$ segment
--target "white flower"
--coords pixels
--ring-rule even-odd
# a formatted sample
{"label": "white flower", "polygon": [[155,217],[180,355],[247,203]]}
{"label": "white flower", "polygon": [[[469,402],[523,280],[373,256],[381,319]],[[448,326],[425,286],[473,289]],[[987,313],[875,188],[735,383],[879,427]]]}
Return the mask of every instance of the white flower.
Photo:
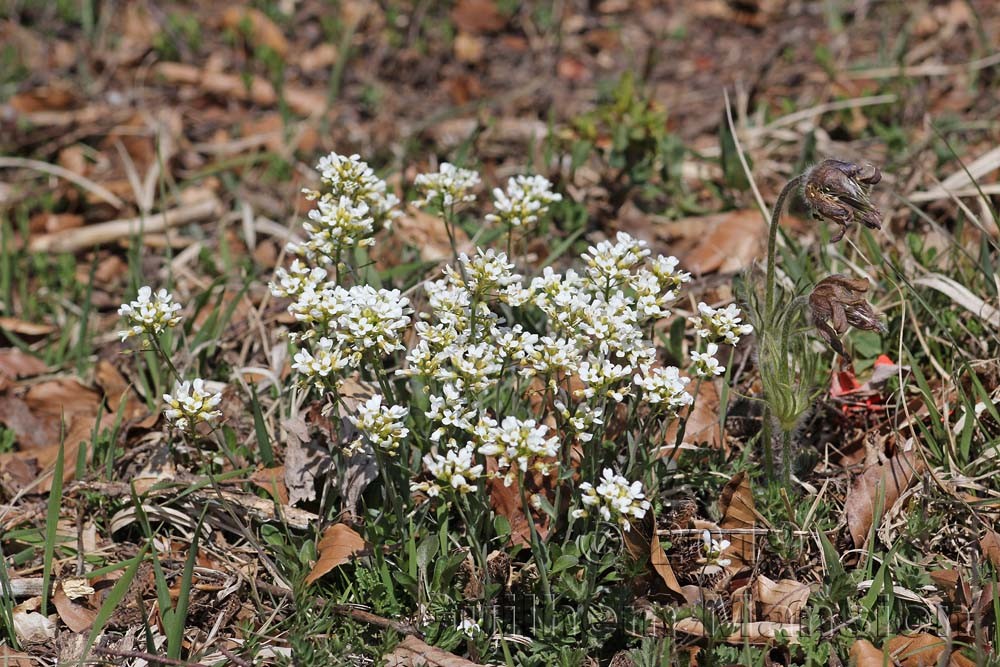
{"label": "white flower", "polygon": [[477,634],[482,632],[480,625],[476,621],[467,618],[461,621],[456,627],[456,629],[469,638],[473,638]]}
{"label": "white flower", "polygon": [[311,261],[320,261],[326,263],[338,262],[344,250],[354,246],[371,246],[375,241],[371,236],[374,231],[374,219],[366,202],[355,202],[343,195],[338,199],[330,197],[321,198],[317,203],[317,208],[310,211],[308,215],[311,221],[303,224],[303,228],[307,234],[307,240],[299,244],[289,244],[288,250],[307,257]]}
{"label": "white flower", "polygon": [[471,259],[463,252],[459,257],[464,270],[461,274],[450,267],[446,268],[454,284],[463,286],[477,298],[494,296],[503,302],[513,306],[523,305],[531,297],[531,292],[523,287],[521,275],[511,272],[515,265],[507,262],[507,254],[490,249],[485,251],[481,247]]}
{"label": "white flower", "polygon": [[691,277],[690,273],[676,270],[680,260],[673,256],[664,256],[660,255],[653,259],[650,265],[650,271],[657,277],[662,291],[673,291],[678,289],[682,284],[690,281]]}
{"label": "white flower", "polygon": [[608,358],[596,358],[592,356],[579,365],[578,372],[579,378],[585,385],[584,389],[578,390],[577,394],[589,398],[597,397],[601,399],[610,398],[619,403],[631,392],[631,386],[622,383],[632,375],[632,368],[626,365],[616,364]]}
{"label": "white flower", "polygon": [[310,326],[303,337],[322,335],[335,338],[348,355],[355,366],[366,353],[375,353],[386,355],[404,348],[400,341],[403,332],[409,326],[410,318],[409,300],[401,295],[399,290],[376,289],[368,285],[357,285],[347,288],[325,284],[317,290],[307,289],[289,307],[289,311],[298,321]]}
{"label": "white flower", "polygon": [[480,176],[474,171],[460,168],[444,161],[440,166],[438,172],[417,175],[413,183],[422,194],[422,198],[415,203],[419,206],[425,206],[431,204],[444,208],[449,208],[456,204],[474,201],[475,197],[470,191],[480,184]]}
{"label": "white flower", "polygon": [[424,466],[433,477],[434,481],[411,483],[411,490],[424,492],[431,497],[437,497],[445,490],[450,489],[457,493],[464,494],[474,490],[474,484],[483,473],[483,464],[474,464],[474,447],[471,443],[460,449],[452,438],[448,443],[445,455],[434,453],[427,454],[423,458]]}
{"label": "white flower", "polygon": [[720,365],[715,356],[718,351],[718,345],[714,343],[709,343],[706,347],[706,351],[703,353],[692,350],[690,354],[692,362],[692,372],[697,376],[703,378],[710,378],[714,376],[720,375],[725,372],[725,367]]}
{"label": "white flower", "polygon": [[606,240],[588,248],[588,252],[581,255],[587,265],[587,273],[596,285],[603,289],[607,289],[623,283],[629,279],[631,272],[644,258],[650,254],[645,242],[634,238],[624,232],[618,232],[615,243]]}
{"label": "white flower", "polygon": [[328,278],[326,269],[318,267],[311,267],[305,264],[301,260],[296,258],[287,269],[279,267],[275,271],[275,280],[269,283],[269,288],[273,296],[282,297],[297,298],[307,291],[314,291]]}
{"label": "white flower", "polygon": [[222,398],[221,393],[212,393],[205,388],[205,381],[200,378],[176,384],[173,393],[162,395],[167,407],[164,411],[165,418],[181,429],[193,428],[197,424],[203,422],[211,422],[221,417],[221,411],[213,409],[220,404]]}
{"label": "white flower", "polygon": [[335,345],[333,340],[323,337],[318,340],[312,350],[306,349],[300,350],[294,355],[292,369],[303,375],[303,382],[307,384],[311,383],[319,390],[323,390],[327,377],[347,368],[350,360],[342,355],[340,348]]}
{"label": "white flower", "polygon": [[685,390],[690,381],[689,378],[680,376],[678,368],[670,366],[668,367],[645,368],[643,375],[636,374],[633,379],[636,385],[643,390],[645,400],[650,404],[659,406],[668,412],[675,413],[684,407],[692,404],[694,399],[692,395]]}
{"label": "white flower", "polygon": [[485,216],[487,222],[502,223],[514,227],[535,223],[539,216],[547,213],[549,204],[563,199],[560,194],[551,191],[552,184],[542,176],[527,176],[519,175],[508,180],[506,191],[497,188],[493,189],[494,212]]}
{"label": "white flower", "polygon": [[136,300],[126,304],[122,304],[118,311],[119,316],[125,317],[130,328],[119,333],[123,342],[131,336],[136,336],[144,333],[150,335],[158,335],[168,328],[176,326],[180,322],[181,316],[174,314],[181,309],[181,305],[174,302],[172,295],[162,288],[153,295],[151,286],[143,286],[138,291]]}
{"label": "white flower", "polygon": [[[323,182],[330,190],[321,197],[339,201],[345,197],[355,205],[365,204],[378,221],[388,225],[392,218],[398,216],[399,212],[394,210],[399,203],[395,195],[386,193],[386,182],[377,177],[368,164],[360,160],[360,155],[343,156],[336,153],[332,153],[320,159],[317,166]],[[321,193],[306,191],[306,195],[319,199]]]}
{"label": "white flower", "polygon": [[708,530],[704,530],[702,535],[703,543],[702,550],[704,554],[704,558],[708,564],[726,567],[730,565],[732,561],[730,559],[721,557],[725,550],[731,546],[730,541],[725,539],[718,541],[714,540]]}
{"label": "white flower", "polygon": [[650,502],[645,499],[640,481],[630,482],[622,475],[616,474],[611,468],[604,468],[601,481],[595,489],[589,482],[582,483],[579,488],[583,493],[581,500],[584,507],[571,513],[574,518],[589,516],[590,509],[595,508],[605,521],[616,521],[627,533],[631,527],[630,518],[642,519],[650,508]]}
{"label": "white flower", "polygon": [[689,317],[689,322],[696,327],[699,336],[712,342],[723,341],[731,345],[737,345],[741,336],[749,334],[754,330],[751,324],[740,324],[742,318],[740,309],[733,303],[723,309],[715,309],[702,302],[698,304],[699,317]]}
{"label": "white flower", "polygon": [[537,425],[534,419],[520,420],[513,416],[506,416],[498,427],[492,425],[482,436],[483,444],[478,448],[479,453],[489,456],[496,456],[498,460],[498,469],[509,471],[504,476],[505,486],[510,486],[514,479],[513,471],[509,470],[512,464],[516,462],[520,471],[524,473],[531,469],[539,470],[543,475],[547,475],[554,463],[536,460],[542,458],[555,458],[558,453],[558,437],[545,438],[548,431],[547,425]]}
{"label": "white flower", "polygon": [[408,413],[408,409],[402,406],[390,406],[382,404],[383,397],[377,394],[370,397],[366,402],[359,405],[357,417],[348,417],[352,424],[376,446],[384,450],[391,456],[395,455],[402,440],[409,434],[409,430],[404,426],[404,421]]}

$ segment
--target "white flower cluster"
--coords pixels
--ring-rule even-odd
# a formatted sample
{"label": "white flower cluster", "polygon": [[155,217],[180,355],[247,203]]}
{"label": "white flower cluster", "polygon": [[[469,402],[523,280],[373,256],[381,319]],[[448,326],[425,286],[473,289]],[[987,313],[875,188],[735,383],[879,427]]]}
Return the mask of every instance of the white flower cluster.
{"label": "white flower cluster", "polygon": [[694,400],[694,396],[686,391],[686,387],[691,382],[689,378],[680,376],[679,369],[675,367],[656,367],[646,369],[644,375],[636,374],[634,378],[634,383],[643,390],[645,400],[650,404],[671,414],[675,414],[686,406],[690,406]]}
{"label": "white flower cluster", "polygon": [[401,214],[395,210],[399,203],[398,197],[388,192],[385,181],[378,178],[368,164],[360,160],[360,156],[356,154],[348,156],[333,153],[320,159],[317,166],[323,183],[327,188],[327,192],[322,194],[307,190],[306,194],[314,198],[339,201],[347,200],[357,207],[363,204],[369,213],[381,224],[389,224],[393,218]]}
{"label": "white flower cluster", "polygon": [[514,476],[511,466],[516,462],[520,471],[525,472],[531,469],[539,470],[544,476],[548,474],[553,464],[550,460],[558,455],[559,438],[555,436],[547,437],[548,427],[544,425],[537,425],[534,419],[520,420],[513,416],[506,416],[499,426],[489,425],[481,434],[482,445],[477,449],[482,455],[498,457],[498,469],[508,471],[503,477],[505,486],[513,484]]}
{"label": "white flower cluster", "polygon": [[552,191],[552,183],[542,175],[528,176],[519,175],[508,180],[506,191],[496,187],[493,191],[493,203],[494,213],[484,216],[488,222],[505,224],[511,227],[527,226],[536,222],[540,216],[546,214],[550,204],[562,200],[561,195]]}
{"label": "white flower cluster", "polygon": [[308,286],[289,307],[289,312],[299,321],[310,327],[300,338],[307,339],[321,336],[320,341],[312,350],[304,349],[295,355],[295,369],[305,374],[304,381],[311,382],[348,367],[356,368],[366,355],[385,356],[404,348],[400,338],[410,323],[409,300],[398,290],[376,289],[368,285],[357,285],[346,289],[332,282],[327,282],[314,286]]}
{"label": "white flower cluster", "polygon": [[[364,403],[358,406],[358,416],[348,418],[354,426],[374,445],[382,449],[390,456],[395,456],[401,442],[409,433],[409,429],[405,427],[404,421],[409,411],[406,407],[382,405],[382,396],[376,394]],[[361,444],[359,439],[354,446]]]}
{"label": "white flower cluster", "polygon": [[625,532],[631,531],[631,519],[642,519],[650,508],[650,502],[644,498],[641,481],[629,482],[626,478],[609,468],[605,468],[600,481],[596,488],[590,482],[584,482],[579,487],[583,494],[581,498],[584,507],[576,510],[572,513],[573,518],[588,517],[591,509],[596,508],[601,517],[606,521],[616,521]]}
{"label": "white flower cluster", "polygon": [[449,440],[445,455],[434,453],[428,454],[423,457],[424,466],[432,477],[434,481],[416,482],[411,484],[411,491],[424,493],[430,497],[438,497],[445,489],[450,489],[458,493],[463,494],[474,490],[473,484],[481,477],[483,470],[483,464],[474,464],[474,449],[472,444],[468,444],[460,450],[454,440]]}
{"label": "white flower cluster", "polygon": [[439,167],[438,172],[417,175],[413,183],[421,193],[421,198],[415,202],[417,206],[433,205],[443,209],[449,209],[458,204],[475,201],[475,195],[470,192],[480,184],[479,174],[474,171],[458,167],[445,161]]}
{"label": "white flower cluster", "polygon": [[[393,218],[399,216],[397,196],[387,193],[386,183],[375,175],[373,170],[356,155],[346,156],[333,153],[319,160],[318,168],[324,188],[323,192],[307,189],[303,190],[308,198],[316,200],[316,208],[308,212],[309,221],[302,225],[307,237],[304,242],[288,244],[288,251],[303,256],[311,262],[326,265],[339,265],[343,252],[355,246],[368,246],[374,243],[372,236],[379,227],[389,227]],[[296,295],[301,293],[294,283],[284,284],[295,277],[303,278],[307,276],[315,284],[318,280],[309,275],[315,268],[303,273],[301,265],[291,268],[291,273],[282,271],[276,272],[277,282],[270,285],[276,296]]]}
{"label": "white flower cluster", "polygon": [[221,401],[221,393],[213,393],[206,389],[204,380],[199,378],[192,381],[186,381],[176,384],[172,394],[162,395],[167,407],[164,411],[164,416],[178,428],[184,430],[189,429],[202,422],[212,422],[221,417],[221,411],[215,409]]}
{"label": "white flower cluster", "polygon": [[[290,334],[305,343],[294,355],[292,368],[299,374],[301,382],[321,390],[335,386],[341,374],[358,369],[363,359],[378,360],[404,348],[400,338],[410,324],[409,300],[398,290],[377,289],[368,285],[343,286],[338,282],[343,252],[353,247],[373,245],[375,231],[390,224],[397,214],[398,199],[387,191],[386,183],[357,155],[345,156],[334,153],[320,159],[318,166],[325,192],[306,191],[307,196],[318,201],[303,226],[307,237],[302,243],[289,245],[289,249],[299,255],[287,269],[279,268],[269,286],[273,295],[293,300],[287,310],[306,327],[303,332]],[[374,440],[382,443],[385,435]],[[383,407],[391,412],[397,407]]]}
{"label": "white flower cluster", "polygon": [[121,305],[118,311],[119,316],[126,318],[129,328],[119,332],[122,342],[126,341],[130,337],[144,334],[151,335],[158,335],[168,328],[174,327],[181,321],[181,317],[175,313],[181,309],[181,305],[173,301],[172,295],[165,289],[160,289],[154,294],[150,286],[142,286],[138,291],[136,300],[126,304]]}
{"label": "white flower cluster", "polygon": [[374,219],[370,214],[369,206],[364,202],[353,203],[349,198],[343,196],[338,200],[331,198],[322,198],[317,201],[317,207],[309,212],[308,216],[312,222],[303,223],[303,228],[307,235],[307,240],[300,244],[289,244],[289,251],[305,256],[309,261],[330,264],[340,261],[342,251],[355,245],[362,246],[373,246]]}
{"label": "white flower cluster", "polygon": [[[496,418],[487,400],[503,381],[540,381],[551,393],[560,433],[579,442],[590,442],[608,407],[624,401],[640,386],[649,404],[659,404],[660,414],[674,414],[692,401],[677,368],[652,369],[657,352],[649,337],[651,322],[669,314],[666,306],[676,300],[678,287],[690,279],[688,274],[678,271],[676,258],[650,258],[644,243],[621,232],[614,242],[604,242],[588,249],[588,270],[582,274],[569,270],[560,275],[548,267],[527,286],[503,253],[482,250],[472,257],[461,256],[459,269],[446,268],[444,278],[424,284],[429,309],[415,325],[417,339],[398,375],[419,378],[428,389],[430,406],[425,415],[431,422],[431,442],[447,437],[471,438],[481,454],[497,457],[504,483],[511,483],[516,475],[533,469],[547,473],[556,463],[560,439],[532,419],[521,420],[511,414]],[[535,307],[545,315],[544,331],[532,332],[517,324],[508,327],[498,313],[524,305]]]}
{"label": "white flower cluster", "polygon": [[723,309],[715,309],[700,301],[698,305],[699,316],[689,318],[690,323],[696,327],[696,334],[710,342],[718,342],[722,341],[730,345],[736,345],[739,341],[741,336],[750,334],[753,330],[753,326],[749,324],[739,324],[742,320],[742,313],[734,303]]}

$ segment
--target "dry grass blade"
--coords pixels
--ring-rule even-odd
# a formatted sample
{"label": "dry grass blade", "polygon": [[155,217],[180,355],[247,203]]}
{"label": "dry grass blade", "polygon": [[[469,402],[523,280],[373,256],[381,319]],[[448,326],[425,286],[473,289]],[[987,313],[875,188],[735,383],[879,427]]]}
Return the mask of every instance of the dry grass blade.
{"label": "dry grass blade", "polygon": [[988,304],[982,299],[974,294],[966,287],[942,274],[933,273],[912,281],[916,285],[929,287],[944,294],[957,304],[994,328],[1000,330],[1000,310]]}
{"label": "dry grass blade", "polygon": [[12,157],[0,157],[0,167],[30,169],[62,178],[69,181],[100,198],[117,209],[125,208],[125,204],[119,197],[100,185],[63,167],[32,159]]}
{"label": "dry grass blade", "polygon": [[209,193],[197,201],[149,216],[115,220],[61,232],[34,237],[29,241],[29,251],[36,252],[71,253],[83,249],[124,239],[141,231],[148,234],[158,233],[170,228],[207,219],[220,213],[221,209],[221,201],[213,194]]}

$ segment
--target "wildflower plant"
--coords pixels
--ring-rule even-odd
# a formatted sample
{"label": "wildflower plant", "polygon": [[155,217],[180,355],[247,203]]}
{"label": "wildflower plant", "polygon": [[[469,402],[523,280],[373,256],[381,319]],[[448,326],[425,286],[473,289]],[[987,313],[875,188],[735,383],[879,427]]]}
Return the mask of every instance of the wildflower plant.
{"label": "wildflower plant", "polygon": [[791,478],[792,439],[817,394],[812,383],[819,363],[808,339],[811,323],[836,352],[846,359],[846,352],[839,338],[849,326],[885,332],[884,328],[863,296],[869,286],[867,279],[852,280],[836,274],[819,282],[809,297],[788,295],[778,288],[776,277],[776,253],[778,224],[787,199],[798,193],[814,218],[833,222],[841,228],[829,241],[838,243],[855,222],[871,229],[881,229],[883,216],[871,200],[871,188],[882,180],[878,167],[828,158],[788,181],[779,194],[772,212],[769,228],[766,271],[762,296],[755,288],[745,289],[743,296],[749,306],[748,315],[758,333],[758,362],[766,407],[762,435],[768,477],[774,481],[772,429],[777,427],[781,440],[784,485],[789,486]]}
{"label": "wildflower plant", "polygon": [[[549,266],[532,276],[507,253],[490,247],[454,253],[453,261],[406,295],[390,286],[367,285],[357,263],[393,216],[382,185],[356,158],[328,157],[319,164],[325,191],[314,194],[319,204],[289,267],[276,271],[271,294],[284,299],[297,323],[290,332],[294,377],[303,392],[341,408],[327,413],[351,426],[351,434],[332,453],[339,458],[369,450],[374,455],[384,504],[370,507],[369,517],[392,516],[403,526],[408,516],[445,518],[456,512],[475,561],[485,568],[488,542],[496,537],[489,495],[512,492],[526,518],[543,511],[553,519],[547,535],[528,519],[529,545],[548,612],[553,611],[547,557],[550,542],[568,537],[566,531],[591,531],[594,517],[628,530],[652,509],[658,489],[669,474],[669,460],[658,455],[666,433],[695,401],[690,381],[706,382],[725,371],[717,358],[719,342],[736,345],[751,329],[736,306],[699,311],[698,328],[704,329],[685,368],[666,364],[653,339],[658,323],[669,317],[690,277],[673,257],[654,257],[645,243],[624,232],[592,244],[580,258],[579,267],[558,271]],[[496,189],[489,222],[506,226],[508,234],[539,222],[559,196],[542,176],[511,178],[504,190]],[[437,172],[416,176],[417,204],[442,217],[452,235],[458,209],[472,205],[481,179],[476,173],[444,162]],[[339,392],[348,377],[377,384],[380,391],[348,410]],[[627,446],[611,438],[611,429],[628,429]],[[336,225],[324,212],[337,209]]]}

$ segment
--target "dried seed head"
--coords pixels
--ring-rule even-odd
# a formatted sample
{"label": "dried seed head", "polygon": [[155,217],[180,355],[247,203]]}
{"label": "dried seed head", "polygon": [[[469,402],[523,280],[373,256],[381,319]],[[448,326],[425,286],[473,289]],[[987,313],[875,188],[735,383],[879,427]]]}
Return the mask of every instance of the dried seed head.
{"label": "dried seed head", "polygon": [[838,354],[844,357],[848,356],[839,338],[851,326],[861,329],[886,333],[886,328],[864,296],[871,286],[866,278],[852,279],[840,274],[834,274],[822,280],[816,285],[809,298],[812,319],[820,334]]}
{"label": "dried seed head", "polygon": [[859,222],[872,229],[881,229],[882,217],[880,211],[871,203],[870,188],[881,180],[881,174],[878,168],[870,164],[860,165],[833,159],[827,159],[811,168],[805,175],[802,195],[816,219],[825,219],[840,225],[842,229],[830,240],[834,242],[841,240],[851,223]]}

